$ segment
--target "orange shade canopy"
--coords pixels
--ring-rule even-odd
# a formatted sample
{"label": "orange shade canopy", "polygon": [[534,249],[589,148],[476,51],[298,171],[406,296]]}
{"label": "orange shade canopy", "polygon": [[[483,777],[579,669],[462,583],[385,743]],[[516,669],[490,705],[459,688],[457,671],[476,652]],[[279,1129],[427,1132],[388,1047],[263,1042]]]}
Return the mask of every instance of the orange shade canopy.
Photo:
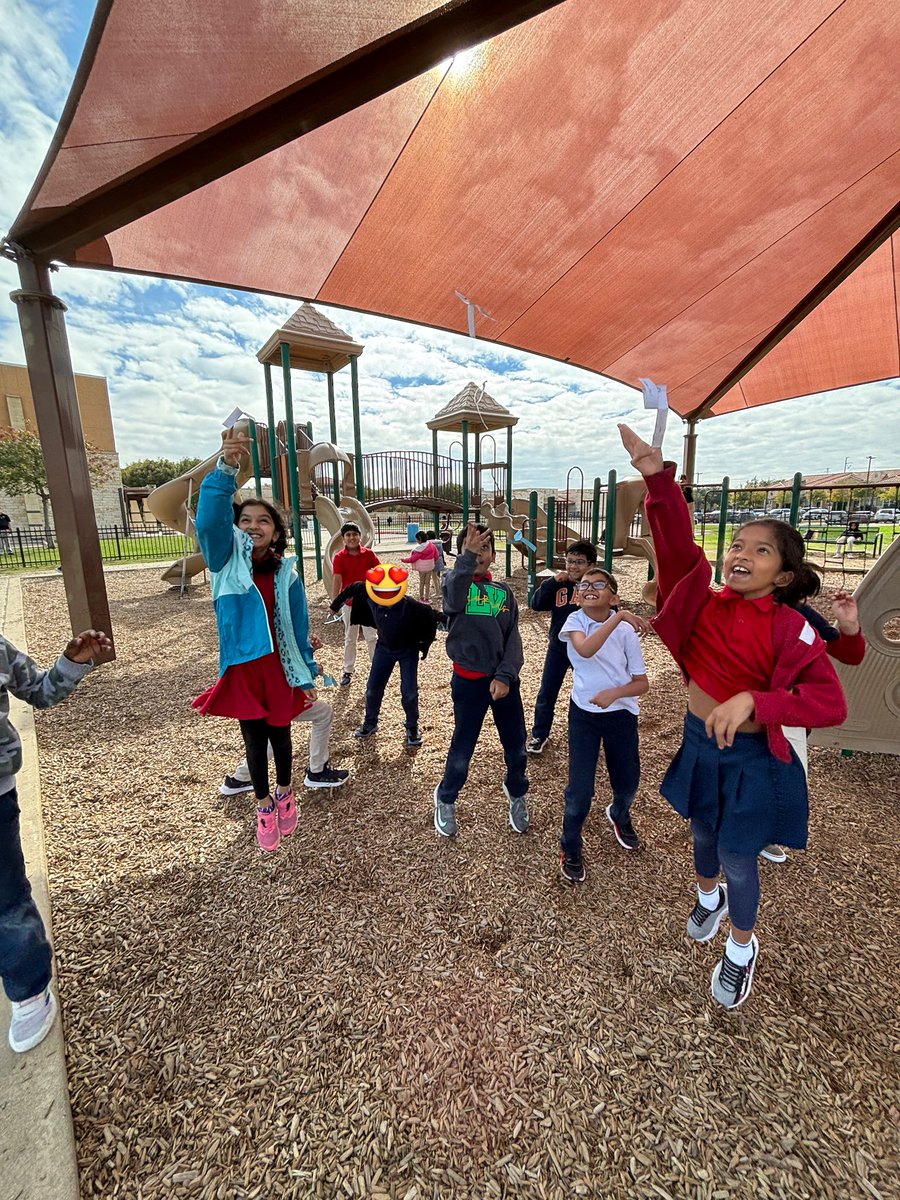
{"label": "orange shade canopy", "polygon": [[383,0],[295,0],[251,6],[232,0],[105,1],[99,8],[56,139],[10,239],[35,253],[82,265],[197,280],[317,301],[465,332],[468,312],[458,293],[479,305],[477,336],[578,365],[636,386],[640,375],[669,384],[670,404],[682,415],[702,416],[900,374],[897,236],[900,219],[900,5],[890,0],[661,0],[649,6],[616,0]]}

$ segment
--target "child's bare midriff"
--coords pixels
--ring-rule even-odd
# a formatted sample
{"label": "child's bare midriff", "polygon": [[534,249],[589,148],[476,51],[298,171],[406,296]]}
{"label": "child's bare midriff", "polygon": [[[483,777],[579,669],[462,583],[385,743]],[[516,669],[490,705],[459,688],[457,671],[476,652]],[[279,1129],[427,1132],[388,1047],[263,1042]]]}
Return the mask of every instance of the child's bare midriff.
{"label": "child's bare midriff", "polygon": [[[709,715],[720,703],[697,685],[693,680],[688,680],[688,708],[692,714],[705,721]],[[738,732],[755,733],[762,732],[764,727],[761,723],[754,721],[745,721],[738,728]]]}

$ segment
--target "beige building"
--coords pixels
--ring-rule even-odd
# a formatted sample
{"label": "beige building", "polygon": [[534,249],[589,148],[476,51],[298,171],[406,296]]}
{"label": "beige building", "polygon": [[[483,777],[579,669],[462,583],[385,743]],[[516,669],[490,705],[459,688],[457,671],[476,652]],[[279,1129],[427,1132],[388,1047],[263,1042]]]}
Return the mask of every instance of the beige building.
{"label": "beige building", "polygon": [[[102,457],[104,480],[92,489],[98,526],[122,524],[119,494],[121,475],[111,415],[107,380],[103,377],[76,374],[74,378],[85,442]],[[7,363],[0,363],[0,429],[28,429],[38,431],[29,377],[26,367]],[[0,506],[11,518],[13,527],[43,526],[42,504],[38,495],[12,496],[0,492]]]}

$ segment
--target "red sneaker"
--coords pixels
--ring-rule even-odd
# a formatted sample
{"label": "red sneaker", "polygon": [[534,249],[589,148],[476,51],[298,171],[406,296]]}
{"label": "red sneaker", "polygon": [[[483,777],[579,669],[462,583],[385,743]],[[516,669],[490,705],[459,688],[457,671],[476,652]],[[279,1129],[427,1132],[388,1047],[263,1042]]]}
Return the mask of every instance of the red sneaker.
{"label": "red sneaker", "polygon": [[257,808],[257,840],[261,849],[266,852],[273,852],[278,849],[280,842],[280,836],[277,811],[274,805],[271,809],[265,810]]}
{"label": "red sneaker", "polygon": [[288,837],[295,831],[297,823],[297,815],[294,795],[291,789],[281,793],[277,788],[275,796],[278,820],[278,827],[282,838]]}

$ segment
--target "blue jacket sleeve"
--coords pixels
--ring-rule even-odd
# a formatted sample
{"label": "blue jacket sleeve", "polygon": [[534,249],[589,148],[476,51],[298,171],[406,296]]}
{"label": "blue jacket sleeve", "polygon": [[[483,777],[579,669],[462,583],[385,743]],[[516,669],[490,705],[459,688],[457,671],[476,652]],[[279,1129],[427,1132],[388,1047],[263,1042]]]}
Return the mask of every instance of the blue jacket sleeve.
{"label": "blue jacket sleeve", "polygon": [[234,544],[234,521],[233,498],[236,487],[237,468],[230,467],[220,458],[216,468],[201,483],[195,524],[198,541],[210,571],[221,571],[232,555]]}
{"label": "blue jacket sleeve", "polygon": [[302,686],[313,686],[319,669],[309,638],[309,618],[306,591],[303,583],[299,576],[292,581],[289,592],[292,625],[301,656],[310,676],[310,684]]}

